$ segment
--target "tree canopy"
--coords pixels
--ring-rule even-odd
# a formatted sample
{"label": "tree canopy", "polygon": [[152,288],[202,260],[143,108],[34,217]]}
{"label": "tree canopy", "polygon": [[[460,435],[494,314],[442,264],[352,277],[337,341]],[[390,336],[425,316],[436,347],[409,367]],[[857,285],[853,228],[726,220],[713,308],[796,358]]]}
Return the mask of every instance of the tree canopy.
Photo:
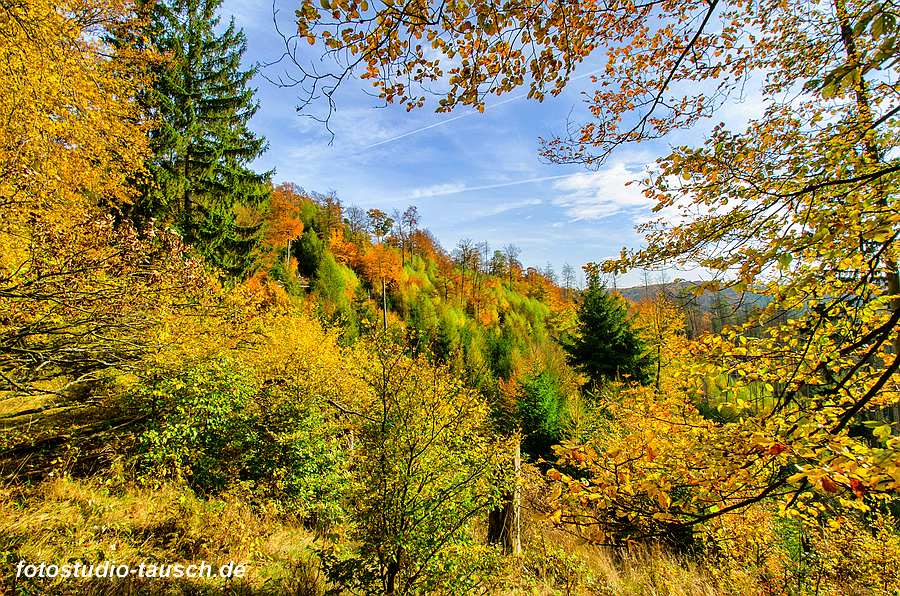
{"label": "tree canopy", "polygon": [[[541,154],[550,161],[599,167],[619,145],[659,138],[707,118],[747,88],[757,88],[765,98],[763,113],[735,132],[720,124],[696,147],[675,147],[644,180],[645,195],[654,200],[660,219],[642,226],[648,246],[605,262],[603,270],[619,273],[635,267],[701,267],[715,276],[704,288],[752,289],[771,299],[746,325],[701,340],[696,352],[697,366],[726,370],[740,384],[760,383],[774,388],[773,400],[761,414],[743,419],[735,446],[764,440],[787,446],[801,472],[787,476],[776,467],[749,482],[736,509],[773,493],[797,496],[812,487],[820,491],[851,493],[858,484],[874,492],[896,490],[898,441],[887,436],[876,445],[854,437],[850,430],[859,414],[894,407],[898,401],[896,373],[900,365],[900,295],[896,193],[898,177],[896,83],[897,27],[891,3],[876,1],[790,2],[690,1],[539,4],[481,1],[465,4],[326,1],[319,6],[304,0],[297,11],[298,36],[322,45],[335,64],[333,72],[309,71],[296,54],[287,53],[311,98],[320,94],[331,100],[341,81],[352,71],[371,81],[383,100],[420,108],[428,100],[423,88],[443,83],[438,111],[466,104],[483,110],[487,96],[526,86],[530,97],[537,99],[562,90],[578,64],[597,51],[605,62],[586,101],[592,119],[544,141]],[[696,512],[697,520],[719,515],[724,507]],[[755,326],[768,329],[762,336],[749,339]],[[732,455],[750,446],[723,449]]]}

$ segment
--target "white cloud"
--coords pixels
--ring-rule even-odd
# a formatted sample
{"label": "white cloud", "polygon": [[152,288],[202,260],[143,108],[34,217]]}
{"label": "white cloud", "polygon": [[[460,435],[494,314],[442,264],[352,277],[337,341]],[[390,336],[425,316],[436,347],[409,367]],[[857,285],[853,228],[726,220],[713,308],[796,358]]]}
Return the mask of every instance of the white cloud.
{"label": "white cloud", "polygon": [[650,207],[652,203],[643,195],[641,186],[638,182],[642,175],[638,172],[630,171],[625,162],[618,161],[601,170],[575,174],[559,180],[553,184],[553,188],[562,193],[553,198],[553,203],[563,208],[568,216],[575,220],[590,219],[600,219],[627,210],[635,210]]}
{"label": "white cloud", "polygon": [[455,194],[466,190],[465,184],[461,183],[445,183],[415,188],[410,191],[407,198],[410,200]]}
{"label": "white cloud", "polygon": [[474,218],[481,218],[490,217],[528,207],[540,205],[544,202],[540,199],[533,198],[517,201],[512,201],[500,203],[483,209],[479,209],[473,212]]}

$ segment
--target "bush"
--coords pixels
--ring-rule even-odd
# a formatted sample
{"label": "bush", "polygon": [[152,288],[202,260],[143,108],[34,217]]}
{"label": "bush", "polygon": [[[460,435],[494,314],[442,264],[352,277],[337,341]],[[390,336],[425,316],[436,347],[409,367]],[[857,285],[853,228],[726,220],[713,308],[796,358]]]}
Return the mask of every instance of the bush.
{"label": "bush", "polygon": [[257,391],[253,379],[241,375],[226,361],[214,361],[198,367],[188,369],[174,376],[158,378],[139,389],[136,396],[140,407],[145,410],[151,420],[138,440],[139,462],[146,475],[187,480],[192,487],[206,493],[221,491],[234,475],[242,454],[251,446],[248,415],[246,409],[248,399]]}
{"label": "bush", "polygon": [[488,436],[488,408],[482,397],[440,370],[433,369],[423,359],[408,360],[389,348],[377,351],[378,359],[365,363],[360,372],[372,388],[375,397],[360,414],[359,439],[354,456],[354,475],[349,494],[350,542],[321,552],[327,576],[336,584],[357,593],[466,593],[476,583],[486,561],[467,554],[474,552],[472,522],[484,517],[498,500],[502,481],[498,477],[497,447]]}
{"label": "bush", "polygon": [[206,494],[218,493],[228,489],[247,491],[251,500],[264,507],[297,515],[320,526],[330,525],[341,517],[340,498],[345,480],[344,457],[339,443],[323,413],[322,405],[316,396],[298,394],[298,388],[272,378],[263,384],[253,370],[223,359],[190,368],[176,375],[151,382],[137,393],[139,407],[145,409],[150,419],[138,442],[138,461],[144,479],[183,479],[194,489]]}

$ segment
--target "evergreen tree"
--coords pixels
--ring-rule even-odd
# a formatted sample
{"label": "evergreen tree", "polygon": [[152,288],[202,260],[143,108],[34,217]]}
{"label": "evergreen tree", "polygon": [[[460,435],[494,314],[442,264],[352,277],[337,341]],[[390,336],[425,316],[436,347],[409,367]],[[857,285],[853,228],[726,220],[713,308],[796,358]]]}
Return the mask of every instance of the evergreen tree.
{"label": "evergreen tree", "polygon": [[239,225],[233,208],[238,205],[257,205],[267,198],[270,172],[259,174],[249,168],[250,162],[264,152],[267,143],[248,128],[248,122],[258,108],[253,89],[248,86],[256,68],[241,70],[241,60],[246,48],[245,36],[232,21],[218,33],[220,0],[159,0],[145,4],[148,15],[145,35],[166,58],[156,69],[154,82],[143,98],[146,108],[156,119],[156,127],[152,134],[154,156],[150,164],[152,179],[134,213],[137,218],[154,217],[177,227],[187,242],[192,243],[214,264],[233,274],[241,273],[248,265],[256,229]]}
{"label": "evergreen tree", "polygon": [[517,405],[518,415],[523,433],[523,447],[526,452],[537,457],[550,457],[551,447],[563,440],[565,429],[566,403],[559,379],[548,370],[525,376]]}
{"label": "evergreen tree", "polygon": [[598,384],[611,380],[635,380],[643,384],[649,382],[652,362],[644,343],[632,325],[623,299],[607,292],[595,272],[589,275],[588,285],[578,312],[577,334],[565,347],[572,365],[588,376],[591,382]]}

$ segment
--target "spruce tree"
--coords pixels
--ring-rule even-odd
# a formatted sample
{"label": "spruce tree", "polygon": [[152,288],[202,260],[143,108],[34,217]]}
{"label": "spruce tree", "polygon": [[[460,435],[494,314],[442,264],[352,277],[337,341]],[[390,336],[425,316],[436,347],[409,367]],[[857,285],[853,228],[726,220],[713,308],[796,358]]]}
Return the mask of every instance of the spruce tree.
{"label": "spruce tree", "polygon": [[233,274],[242,272],[249,263],[256,230],[240,227],[235,214],[237,205],[255,206],[266,200],[271,172],[256,173],[248,165],[266,150],[266,141],[249,130],[248,123],[259,107],[249,83],[256,68],[242,69],[241,60],[246,49],[245,36],[232,19],[223,30],[217,13],[222,0],[161,0],[145,4],[148,18],[145,35],[165,58],[156,68],[154,83],[144,96],[146,107],[157,121],[152,136],[154,156],[150,164],[152,178],[135,213],[139,217],[153,217],[177,227],[186,241],[195,245],[212,263]]}
{"label": "spruce tree", "polygon": [[565,347],[572,365],[587,376],[595,384],[600,385],[611,380],[630,380],[646,384],[650,379],[652,361],[644,343],[633,326],[623,299],[607,292],[596,274],[590,274],[588,286],[583,296],[583,301],[579,308],[576,336],[568,342]]}

